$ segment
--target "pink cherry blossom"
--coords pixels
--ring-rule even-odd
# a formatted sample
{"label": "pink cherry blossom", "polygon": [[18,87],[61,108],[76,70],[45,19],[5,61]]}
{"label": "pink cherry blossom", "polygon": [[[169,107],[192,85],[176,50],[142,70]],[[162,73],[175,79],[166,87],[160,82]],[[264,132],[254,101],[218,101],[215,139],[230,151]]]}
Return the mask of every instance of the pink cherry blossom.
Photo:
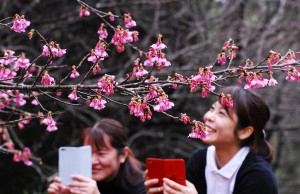
{"label": "pink cherry blossom", "polygon": [[113,14],[110,12],[108,12],[109,18],[110,21],[113,22],[115,18]]}
{"label": "pink cherry blossom", "polygon": [[102,78],[99,79],[97,84],[99,87],[101,92],[105,92],[105,94],[109,96],[110,95],[114,94],[114,85],[118,83],[114,81],[115,76],[113,75],[109,75],[105,74]]}
{"label": "pink cherry blossom", "polygon": [[78,98],[76,90],[73,90],[68,96],[69,99],[74,100],[78,100]]}
{"label": "pink cherry blossom", "polygon": [[[51,55],[51,52],[54,57],[60,57],[66,53],[66,49],[61,49],[59,45],[60,44],[57,44],[53,41],[52,41],[48,44],[50,45],[44,45],[43,47],[42,56],[47,56],[47,57]],[[50,47],[50,51],[49,49]]]}
{"label": "pink cherry blossom", "polygon": [[20,67],[22,69],[27,69],[30,65],[29,59],[26,58],[24,53],[22,53],[19,58],[15,61],[14,68],[15,71],[18,71]]}
{"label": "pink cherry blossom", "polygon": [[121,26],[118,26],[111,40],[111,43],[116,46],[117,50],[119,53],[124,51],[125,49],[125,48],[124,44],[128,43],[132,43],[135,40],[137,40],[137,37],[134,37],[138,35],[139,34],[135,32],[137,31],[132,32],[127,29],[128,30],[124,30]]}
{"label": "pink cherry blossom", "polygon": [[24,100],[24,94],[22,93],[16,92],[15,97],[14,96],[13,100],[16,104],[18,106],[24,106],[26,104],[26,100]]}
{"label": "pink cherry blossom", "polygon": [[268,83],[268,86],[274,86],[278,84],[278,82],[272,77],[271,77]]}
{"label": "pink cherry blossom", "polygon": [[225,54],[223,51],[221,54],[218,54],[217,61],[218,64],[224,65],[226,63],[226,59]]}
{"label": "pink cherry blossom", "polygon": [[104,100],[99,96],[98,97],[94,97],[91,103],[90,102],[90,107],[92,107],[97,110],[101,110],[101,109],[105,108],[105,104],[108,102]]}
{"label": "pink cherry blossom", "polygon": [[32,104],[36,106],[39,104],[37,100],[35,99],[34,98],[31,102],[31,104]]}
{"label": "pink cherry blossom", "polygon": [[14,62],[14,60],[15,62],[17,58],[18,57],[14,56],[15,51],[9,50],[4,50],[4,54],[3,58],[0,59],[0,64],[7,65]]}
{"label": "pink cherry blossom", "polygon": [[52,131],[56,131],[57,129],[56,123],[52,117],[53,116],[49,115],[47,117],[42,120],[42,124],[48,125],[47,126],[47,131],[52,132]]}
{"label": "pink cherry blossom", "polygon": [[18,122],[18,128],[20,129],[22,129],[26,126],[23,126],[30,123],[30,119],[25,119],[19,118],[21,119],[22,119],[22,120]]}
{"label": "pink cherry blossom", "polygon": [[198,75],[193,76],[190,82],[190,88],[191,88],[190,92],[196,92],[197,87],[201,86],[202,92],[202,98],[205,98],[209,92],[213,92],[215,90],[215,86],[212,85],[212,82],[215,81],[216,77],[211,70],[212,67],[210,65],[209,67],[201,68],[199,70],[197,74]]}
{"label": "pink cherry blossom", "polygon": [[246,77],[246,85],[243,87],[246,89],[251,89],[264,87],[268,85],[269,80],[264,78],[262,75],[263,74],[257,73],[249,73]]}
{"label": "pink cherry blossom", "polygon": [[71,76],[70,74],[70,78],[75,78],[80,76],[79,72],[74,68],[72,71]]}
{"label": "pink cherry blossom", "polygon": [[16,14],[13,20],[12,30],[19,33],[24,32],[25,32],[25,30],[30,24],[30,22],[26,20],[24,16],[22,16],[24,15],[20,16],[17,14]]}
{"label": "pink cherry blossom", "polygon": [[136,67],[133,69],[132,76],[133,77],[139,79],[143,77],[143,76],[148,74],[148,71],[146,70],[142,67]]}
{"label": "pink cherry blossom", "polygon": [[145,100],[142,101],[141,99],[132,98],[130,103],[129,103],[128,107],[130,111],[130,114],[140,118],[141,121],[144,122],[147,120],[150,120],[152,116],[152,113],[150,109]]}
{"label": "pink cherry blossom", "polygon": [[276,52],[271,50],[269,53],[267,60],[268,62],[268,68],[272,68],[273,64],[277,63],[281,58],[281,57],[280,53]]}
{"label": "pink cherry blossom", "polygon": [[90,11],[85,7],[81,6],[80,9],[79,15],[80,17],[89,16],[90,15]]}
{"label": "pink cherry blossom", "polygon": [[99,37],[104,39],[108,37],[108,33],[106,29],[104,24],[102,23],[97,32],[99,35]]}
{"label": "pink cherry blossom", "polygon": [[140,62],[140,58],[138,58],[133,62],[135,63],[135,67],[133,68],[132,77],[135,78],[139,79],[143,77],[144,75],[148,74],[148,71],[144,69],[141,63]]}
{"label": "pink cherry blossom", "polygon": [[174,106],[174,103],[169,101],[168,96],[166,95],[162,96],[160,96],[160,97],[156,99],[156,104],[153,108],[155,111],[160,112],[164,112],[170,109]]}
{"label": "pink cherry blossom", "polygon": [[108,55],[106,51],[106,45],[101,39],[96,45],[94,49],[91,51],[91,55],[89,56],[87,60],[94,63],[99,63],[97,62],[104,60],[107,56],[108,58]]}
{"label": "pink cherry blossom", "polygon": [[228,95],[224,95],[223,92],[220,97],[220,102],[222,106],[231,108],[232,106],[233,108],[233,101],[231,97],[231,95],[227,94]]}
{"label": "pink cherry blossom", "polygon": [[49,75],[47,71],[46,71],[42,78],[41,83],[45,85],[54,85],[55,83],[55,82],[54,78]]}
{"label": "pink cherry blossom", "polygon": [[14,155],[13,160],[16,162],[22,162],[20,161],[24,162],[24,164],[28,166],[32,165],[32,162],[30,161],[31,153],[30,149],[26,147],[23,150],[23,152],[16,150],[14,150]]}
{"label": "pink cherry blossom", "polygon": [[124,16],[124,23],[126,28],[131,28],[135,26],[136,26],[136,22],[133,20],[130,14],[131,13],[125,13]]}
{"label": "pink cherry blossom", "polygon": [[7,149],[11,151],[14,150],[14,143],[10,140],[8,141],[6,141],[5,144],[4,144]]}
{"label": "pink cherry blossom", "polygon": [[180,116],[181,121],[185,122],[183,123],[186,124],[190,123],[190,117],[189,117],[185,114],[181,113]]}
{"label": "pink cherry blossom", "polygon": [[95,75],[101,71],[101,69],[99,65],[100,64],[96,64],[94,68],[92,69],[92,73]]}
{"label": "pink cherry blossom", "polygon": [[11,71],[10,69],[3,67],[5,66],[0,66],[0,80],[12,82],[10,81],[13,81],[13,78],[18,74],[14,71]]}
{"label": "pink cherry blossom", "polygon": [[16,150],[15,149],[14,154],[13,161],[16,162],[20,162],[22,159],[22,155],[20,151]]}
{"label": "pink cherry blossom", "polygon": [[206,132],[205,127],[203,123],[199,121],[193,121],[192,124],[193,124],[191,133],[187,136],[190,138],[202,139],[206,137]]}
{"label": "pink cherry blossom", "polygon": [[27,147],[25,147],[23,151],[23,158],[22,159],[25,165],[29,166],[33,164],[32,163],[29,159],[30,159],[31,153],[30,149]]}
{"label": "pink cherry blossom", "polygon": [[157,66],[159,71],[164,67],[170,66],[172,64],[165,58],[165,54],[161,50],[166,48],[166,45],[162,43],[162,37],[163,36],[159,35],[157,42],[150,47],[149,51],[146,55],[147,59],[144,62],[144,66],[151,66],[155,65]]}
{"label": "pink cherry blossom", "polygon": [[148,100],[151,100],[155,99],[158,95],[157,90],[158,90],[155,86],[151,86],[149,90],[149,92],[146,96],[147,101]]}

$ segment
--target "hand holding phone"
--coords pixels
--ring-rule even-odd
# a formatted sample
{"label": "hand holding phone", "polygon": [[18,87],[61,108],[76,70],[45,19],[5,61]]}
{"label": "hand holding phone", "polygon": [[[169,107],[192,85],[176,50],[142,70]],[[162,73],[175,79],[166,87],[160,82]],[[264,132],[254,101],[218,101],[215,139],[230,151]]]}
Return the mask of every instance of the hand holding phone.
{"label": "hand holding phone", "polygon": [[59,177],[61,178],[61,182],[64,186],[65,185],[74,181],[71,177],[72,174],[78,174],[84,176],[88,178],[91,178],[92,172],[92,157],[91,146],[82,146],[80,147],[60,147],[59,150]]}
{"label": "hand holding phone", "polygon": [[146,164],[148,171],[148,175],[150,179],[157,178],[159,179],[159,182],[157,186],[162,186],[163,184],[162,178],[167,178],[172,180],[182,185],[186,186],[186,180],[185,163],[183,159],[169,159],[151,158],[147,158],[146,160]]}

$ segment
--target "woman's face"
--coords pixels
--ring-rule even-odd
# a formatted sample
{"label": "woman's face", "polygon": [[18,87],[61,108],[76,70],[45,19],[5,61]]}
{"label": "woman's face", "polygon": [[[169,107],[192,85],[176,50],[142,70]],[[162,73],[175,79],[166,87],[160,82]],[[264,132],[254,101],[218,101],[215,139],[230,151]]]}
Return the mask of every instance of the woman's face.
{"label": "woman's face", "polygon": [[117,149],[111,146],[111,144],[108,136],[104,134],[104,142],[107,146],[102,148],[101,150],[98,150],[95,145],[91,145],[89,141],[88,142],[88,138],[85,138],[84,145],[90,145],[92,146],[92,178],[96,181],[107,181],[111,180],[117,176],[120,166],[121,163],[125,161],[124,156],[125,155],[119,154],[118,153]]}
{"label": "woman's face", "polygon": [[208,112],[204,115],[204,121],[207,131],[207,136],[202,140],[206,143],[209,144],[214,145],[221,148],[225,146],[228,148],[228,146],[239,146],[240,143],[239,140],[234,133],[234,130],[237,124],[238,117],[237,116],[235,112],[231,110],[229,111],[231,115],[229,115],[221,104],[217,100],[212,106]]}

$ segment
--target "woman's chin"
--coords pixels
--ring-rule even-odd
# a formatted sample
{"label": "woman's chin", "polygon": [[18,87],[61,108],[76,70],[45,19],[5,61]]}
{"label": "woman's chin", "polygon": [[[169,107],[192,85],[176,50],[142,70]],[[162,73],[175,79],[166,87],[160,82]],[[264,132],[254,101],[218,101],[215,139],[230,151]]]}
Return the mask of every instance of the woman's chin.
{"label": "woman's chin", "polygon": [[205,136],[206,137],[202,139],[203,142],[208,144],[212,144],[210,143],[214,142],[215,138],[214,139],[214,134],[210,133],[209,133]]}

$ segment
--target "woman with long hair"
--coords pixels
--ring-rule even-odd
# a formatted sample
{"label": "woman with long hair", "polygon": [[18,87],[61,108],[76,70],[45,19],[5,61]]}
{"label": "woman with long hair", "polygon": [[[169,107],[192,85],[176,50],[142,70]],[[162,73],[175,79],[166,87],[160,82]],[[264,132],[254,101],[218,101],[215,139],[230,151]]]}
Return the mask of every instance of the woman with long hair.
{"label": "woman with long hair", "polygon": [[278,186],[270,165],[274,152],[274,150],[265,138],[264,128],[270,117],[270,111],[264,100],[257,94],[252,91],[241,88],[241,87],[234,86],[224,88],[220,91],[225,94],[230,94],[233,101],[233,107],[222,106],[219,100],[214,103],[204,116],[204,123],[206,127],[206,136],[202,141],[211,146],[196,150],[192,155],[187,164],[187,177],[186,186],[183,186],[173,181],[166,178],[163,179],[164,183],[162,187],[152,187],[159,181],[156,179],[147,180],[147,172],[145,175],[146,178],[145,185],[149,194],[163,192],[167,194],[183,193],[190,194],[278,194]]}
{"label": "woman with long hair", "polygon": [[114,119],[104,118],[96,123],[92,128],[86,128],[83,132],[83,145],[90,145],[92,148],[92,179],[77,175],[73,176],[74,181],[66,186],[61,185],[59,177],[55,178],[53,183],[49,186],[48,191],[49,194],[67,193],[81,194],[85,193],[92,194],[145,194],[146,190],[144,184],[142,165],[135,157],[133,153],[127,144],[128,137],[122,124]]}

